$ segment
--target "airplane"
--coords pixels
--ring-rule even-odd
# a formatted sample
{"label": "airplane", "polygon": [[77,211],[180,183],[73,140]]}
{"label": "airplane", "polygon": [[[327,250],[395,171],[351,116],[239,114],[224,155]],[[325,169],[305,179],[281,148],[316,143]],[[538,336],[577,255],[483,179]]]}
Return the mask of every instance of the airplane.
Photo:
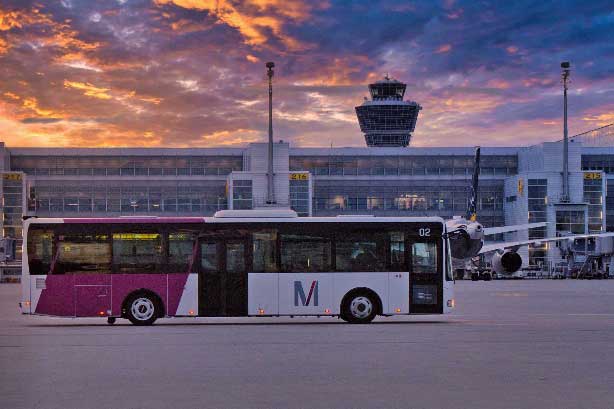
{"label": "airplane", "polygon": [[[484,242],[485,236],[539,227],[544,227],[547,223],[531,223],[519,225],[485,228],[477,219],[477,211],[480,165],[480,147],[475,148],[474,169],[469,194],[467,211],[465,217],[456,216],[446,222],[450,244],[452,258],[463,264],[477,256],[492,251],[498,251],[493,257],[493,264],[497,273],[512,270],[516,271],[522,266],[522,259],[518,265],[520,255],[514,251],[507,251],[499,245],[491,250],[490,247],[484,248]],[[480,276],[476,273],[472,273],[472,279],[477,280]],[[489,280],[491,275],[483,275],[484,279]],[[499,249],[504,250],[499,254]]]}
{"label": "airplane", "polygon": [[[466,264],[477,256],[494,252],[491,262],[492,266],[492,271],[498,275],[511,275],[519,270],[523,264],[521,255],[517,251],[520,247],[533,244],[600,236],[596,234],[553,237],[521,241],[486,244],[484,240],[486,236],[541,227],[545,227],[547,223],[543,222],[486,228],[478,221],[477,210],[480,164],[480,147],[475,148],[474,168],[470,190],[466,217],[456,216],[446,222],[452,257],[460,263]],[[472,271],[471,279],[475,281],[481,278],[488,281],[492,278],[491,273],[480,274]]]}

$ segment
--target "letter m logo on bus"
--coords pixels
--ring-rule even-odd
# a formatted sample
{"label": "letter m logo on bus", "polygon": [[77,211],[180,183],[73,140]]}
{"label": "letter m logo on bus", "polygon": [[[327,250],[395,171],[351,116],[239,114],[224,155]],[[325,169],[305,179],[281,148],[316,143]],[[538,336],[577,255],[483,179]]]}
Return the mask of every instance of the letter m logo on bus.
{"label": "letter m logo on bus", "polygon": [[294,306],[299,306],[299,299],[302,306],[308,306],[313,298],[313,306],[318,306],[318,281],[315,280],[311,282],[308,294],[306,297],[301,281],[294,281]]}

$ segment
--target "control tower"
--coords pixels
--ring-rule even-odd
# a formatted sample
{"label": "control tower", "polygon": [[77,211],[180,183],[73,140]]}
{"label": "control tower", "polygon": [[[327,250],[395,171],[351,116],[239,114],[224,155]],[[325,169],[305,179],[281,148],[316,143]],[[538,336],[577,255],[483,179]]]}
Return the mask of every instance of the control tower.
{"label": "control tower", "polygon": [[387,74],[384,79],[369,85],[371,100],[366,98],[363,104],[355,108],[361,130],[365,135],[366,144],[370,147],[407,147],[410,141],[411,135],[415,128],[419,111],[422,107],[416,102],[403,100],[406,88],[406,84],[391,78]]}

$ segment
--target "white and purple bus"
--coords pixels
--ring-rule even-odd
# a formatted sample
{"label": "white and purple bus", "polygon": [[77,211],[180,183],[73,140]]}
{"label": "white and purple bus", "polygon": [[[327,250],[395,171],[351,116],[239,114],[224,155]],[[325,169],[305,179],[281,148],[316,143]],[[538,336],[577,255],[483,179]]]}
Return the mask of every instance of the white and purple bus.
{"label": "white and purple bus", "polygon": [[368,323],[377,315],[438,314],[448,312],[454,307],[451,259],[444,220],[438,217],[296,217],[293,211],[226,210],[209,217],[30,218],[24,221],[23,284],[22,313],[66,317],[106,317],[111,325],[118,318],[126,318],[136,325],[151,325],[157,318],[183,316],[227,317],[250,316],[337,316],[351,323]]}

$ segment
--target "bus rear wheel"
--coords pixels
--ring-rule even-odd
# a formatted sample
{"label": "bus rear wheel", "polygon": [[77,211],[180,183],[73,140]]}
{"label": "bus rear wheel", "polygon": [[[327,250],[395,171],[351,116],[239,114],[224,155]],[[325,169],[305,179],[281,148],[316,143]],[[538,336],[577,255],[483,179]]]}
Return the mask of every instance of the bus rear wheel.
{"label": "bus rear wheel", "polygon": [[158,298],[148,293],[138,293],[131,296],[126,303],[126,315],[132,324],[142,326],[151,325],[155,322],[159,315],[160,304]]}
{"label": "bus rear wheel", "polygon": [[349,323],[364,324],[371,322],[377,314],[378,306],[377,302],[374,296],[367,292],[356,292],[345,297],[341,307],[341,318]]}

